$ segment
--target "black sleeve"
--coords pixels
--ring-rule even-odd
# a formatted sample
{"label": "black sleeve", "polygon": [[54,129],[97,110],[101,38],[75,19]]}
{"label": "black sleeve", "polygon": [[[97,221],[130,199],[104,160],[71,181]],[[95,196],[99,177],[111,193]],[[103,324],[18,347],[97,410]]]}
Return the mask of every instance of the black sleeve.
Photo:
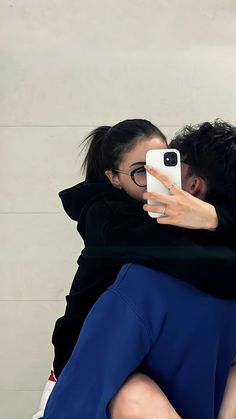
{"label": "black sleeve", "polygon": [[116,206],[108,206],[105,201],[102,205],[93,205],[87,213],[86,223],[85,246],[108,246],[133,245],[142,246],[163,245],[178,242],[184,237],[186,237],[186,230],[173,226],[161,226],[143,210],[141,204],[138,205],[140,206],[122,203],[116,203]]}
{"label": "black sleeve", "polygon": [[236,203],[232,203],[232,205],[231,206],[227,205],[223,206],[215,206],[216,211],[218,218],[218,226],[215,232],[218,236],[222,238],[222,240],[225,240],[225,244],[230,243],[234,244],[236,240]]}
{"label": "black sleeve", "polygon": [[[128,206],[125,215],[115,216],[102,208],[91,208],[89,223],[92,227],[92,219],[99,219],[104,221],[99,223],[99,230],[93,235],[95,226],[88,232],[86,250],[86,259],[102,259],[105,255],[107,260],[122,264],[131,262],[144,264],[183,280],[208,293],[223,298],[236,298],[236,252],[234,247],[225,246],[223,240],[208,231],[181,229],[177,227],[160,225],[143,212],[133,211]],[[99,236],[99,242],[93,237]]]}

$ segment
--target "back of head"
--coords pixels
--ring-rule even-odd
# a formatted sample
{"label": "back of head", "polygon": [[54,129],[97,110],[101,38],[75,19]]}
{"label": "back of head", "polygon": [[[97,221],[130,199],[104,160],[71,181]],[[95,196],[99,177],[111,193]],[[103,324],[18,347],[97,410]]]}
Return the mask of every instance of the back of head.
{"label": "back of head", "polygon": [[221,120],[217,120],[213,123],[205,122],[195,126],[188,125],[180,132],[176,136],[171,142],[170,146],[179,150],[181,157],[181,161],[189,164],[189,174],[201,177],[206,181],[207,187],[207,193],[206,200],[214,204],[226,203],[236,199],[236,128],[230,124]]}
{"label": "back of head", "polygon": [[142,119],[129,119],[118,123],[112,127],[108,126],[101,126],[95,129],[85,138],[84,143],[88,148],[83,164],[83,169],[85,170],[87,182],[95,182],[108,181],[104,171],[108,170],[117,170],[123,156],[126,152],[130,151],[137,141],[142,140],[149,139],[156,136],[162,139],[165,144],[167,144],[165,135],[154,125],[150,121]]}

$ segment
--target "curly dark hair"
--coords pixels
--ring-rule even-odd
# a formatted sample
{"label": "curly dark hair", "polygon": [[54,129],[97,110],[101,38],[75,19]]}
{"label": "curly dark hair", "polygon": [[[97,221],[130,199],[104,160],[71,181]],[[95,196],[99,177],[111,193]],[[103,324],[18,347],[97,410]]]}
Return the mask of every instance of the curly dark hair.
{"label": "curly dark hair", "polygon": [[208,122],[193,126],[189,125],[185,126],[175,137],[170,144],[171,148],[177,148],[181,155],[181,161],[189,164],[189,175],[193,174],[201,177],[206,181],[208,191],[206,200],[214,204],[222,204],[236,200],[236,127],[222,120],[217,119],[212,124]]}

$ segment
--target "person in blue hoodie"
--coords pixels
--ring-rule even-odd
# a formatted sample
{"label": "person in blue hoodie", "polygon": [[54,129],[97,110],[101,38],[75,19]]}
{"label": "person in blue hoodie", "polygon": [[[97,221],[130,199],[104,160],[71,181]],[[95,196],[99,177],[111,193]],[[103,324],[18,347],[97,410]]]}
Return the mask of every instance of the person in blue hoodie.
{"label": "person in blue hoodie", "polygon": [[[192,243],[195,247],[195,251],[199,251],[197,254],[192,251],[192,247],[189,255],[183,255],[183,250],[188,248],[189,244],[189,236],[186,242],[186,236],[181,236],[181,233],[179,237],[177,242],[178,256],[182,253],[182,269],[181,274],[175,275],[182,279],[186,280],[187,277],[186,274],[184,276],[184,269],[187,271],[189,279],[187,282],[189,282],[201,289],[202,287],[204,291],[212,293],[216,295],[223,292],[226,298],[235,298],[233,295],[233,283],[231,278],[230,280],[230,275],[226,275],[226,281],[225,283],[226,287],[222,287],[222,278],[222,268],[226,269],[233,260],[233,255],[235,256],[231,249],[224,249],[222,255],[222,248],[217,247],[213,246],[209,251],[209,247],[204,254],[204,249],[200,244],[198,235],[193,235],[192,240],[194,237],[194,241]],[[113,207],[117,209],[118,207],[118,215],[119,213],[120,205],[119,200],[116,195],[116,199],[110,201],[110,207],[107,205],[103,206],[103,211],[99,210],[98,212],[98,206],[96,207],[97,200],[93,201],[97,210],[90,212],[90,216],[97,217],[105,216],[104,221],[106,220],[106,224],[102,225],[103,226],[102,230],[103,234],[107,234],[107,238],[109,238],[106,243],[107,243],[111,246],[115,246],[115,240],[117,237],[112,238],[112,233],[119,231],[120,224],[125,220],[125,217],[122,218],[119,217],[117,222],[117,218],[113,217],[113,222],[112,229],[109,225],[111,218],[107,218],[108,211],[112,209],[112,202],[114,203]],[[156,248],[154,252],[149,254],[148,258],[145,259],[146,255],[141,258],[137,246],[133,251],[133,255],[136,259],[152,266],[152,258],[154,254],[157,259],[159,258],[159,265],[161,269],[165,272],[173,274],[173,270],[174,268],[176,273],[176,263],[178,267],[179,262],[176,258],[176,248],[173,243],[173,236],[167,234],[167,238],[170,239],[172,236],[172,242],[170,241],[174,249],[168,248],[171,250],[170,255],[168,255],[170,261],[172,257],[172,262],[174,262],[170,268],[167,267],[168,263],[166,256],[161,252],[161,248],[159,248],[159,255]],[[218,125],[213,127],[212,126],[205,127],[203,132],[203,127],[201,127],[201,133],[202,137],[205,132],[205,140],[204,138],[205,143],[208,138],[208,146],[214,149],[214,145],[215,141],[209,142],[209,138],[214,137],[215,130],[221,128],[221,131],[225,129],[225,135],[228,127],[228,131],[230,127],[226,125],[222,127]],[[124,235],[126,240],[128,239],[130,232],[130,227],[134,228],[136,225],[138,230],[141,224],[137,223],[138,219],[137,217],[134,218],[132,211],[137,210],[137,208],[133,207],[132,210],[126,211],[126,217],[133,215],[130,219],[132,222],[131,226],[127,223],[126,225],[127,229]],[[87,256],[89,261],[96,261],[96,259],[100,257],[100,253],[97,248],[96,238],[94,243],[90,245],[90,258],[88,257],[88,253],[84,255]],[[192,266],[187,262],[191,262],[191,265],[196,259],[196,255],[200,262],[199,271],[194,275],[193,269],[189,270],[188,268]],[[236,199],[232,192],[231,181],[230,177],[227,182],[228,182],[227,194],[225,190],[225,197],[223,198]],[[212,183],[212,179],[208,184],[208,188],[209,196],[216,198],[216,194],[214,190],[214,178]],[[119,254],[124,256],[120,259],[125,263],[124,251],[130,250],[130,242],[128,241],[129,248],[117,248]],[[216,201],[218,205],[222,204],[222,188],[219,188],[220,192],[218,196]],[[210,243],[212,236],[206,235],[204,237],[204,244]],[[201,188],[199,189],[203,181],[199,181],[195,186],[198,188],[198,192],[202,192]],[[109,260],[108,256],[112,257],[112,252],[107,252],[107,260]],[[211,277],[209,277],[210,272],[214,272],[213,273],[214,282]],[[224,150],[226,150],[226,142],[223,141],[224,145]],[[92,233],[94,225],[93,223],[91,226],[91,233]],[[164,244],[167,246],[168,240],[164,240]],[[208,268],[213,268],[215,265],[215,269],[216,270],[212,271]],[[117,180],[117,178],[113,177],[109,180]],[[87,207],[89,212],[91,208],[91,205]],[[194,268],[196,271],[197,265],[195,262]],[[194,181],[196,184],[196,175],[194,175],[195,180]],[[161,236],[162,243],[163,245],[163,236]],[[152,230],[154,229],[154,224],[152,224]],[[207,268],[205,273],[204,267]],[[138,161],[140,166],[140,158]],[[125,209],[129,208],[129,204]],[[150,234],[151,230],[147,230]],[[120,245],[118,239],[118,247]],[[116,169],[113,169],[114,174]],[[230,160],[228,164],[230,167]],[[95,231],[95,238],[96,236],[96,229]],[[211,254],[212,249],[214,253]],[[186,160],[185,164],[188,164]],[[151,246],[154,246],[153,242]],[[232,290],[229,292],[229,288]],[[215,240],[216,235],[213,239]],[[209,135],[209,130],[211,134]],[[114,217],[114,212],[112,214]],[[114,252],[114,247],[112,249]],[[197,192],[197,189],[194,190]],[[122,167],[120,170],[122,171]],[[201,179],[205,179],[201,177]],[[222,234],[222,230],[220,233]],[[214,158],[214,152],[213,155]],[[117,240],[116,243],[117,246]],[[151,249],[154,250],[154,248]]]}

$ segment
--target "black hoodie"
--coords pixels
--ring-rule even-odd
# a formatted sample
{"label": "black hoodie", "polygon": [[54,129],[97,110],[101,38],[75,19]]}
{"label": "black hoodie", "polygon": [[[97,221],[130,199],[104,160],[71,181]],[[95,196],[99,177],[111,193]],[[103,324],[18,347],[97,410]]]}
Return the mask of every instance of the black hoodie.
{"label": "black hoodie", "polygon": [[77,228],[84,241],[85,246],[78,260],[78,269],[75,275],[67,301],[65,315],[57,320],[53,335],[53,342],[55,349],[54,370],[57,378],[68,360],[76,342],[84,320],[94,303],[105,290],[109,286],[113,283],[121,267],[125,263],[133,262],[140,263],[167,273],[189,283],[203,291],[221,298],[236,299],[236,253],[234,249],[235,239],[231,241],[231,247],[225,245],[229,242],[228,231],[229,224],[235,225],[233,216],[235,212],[225,217],[225,208],[219,208],[218,216],[221,221],[219,229],[214,233],[203,230],[192,230],[169,226],[160,225],[143,210],[141,203],[131,198],[123,191],[115,188],[108,182],[94,184],[88,183],[81,183],[59,193],[64,208],[69,217],[78,222]]}

